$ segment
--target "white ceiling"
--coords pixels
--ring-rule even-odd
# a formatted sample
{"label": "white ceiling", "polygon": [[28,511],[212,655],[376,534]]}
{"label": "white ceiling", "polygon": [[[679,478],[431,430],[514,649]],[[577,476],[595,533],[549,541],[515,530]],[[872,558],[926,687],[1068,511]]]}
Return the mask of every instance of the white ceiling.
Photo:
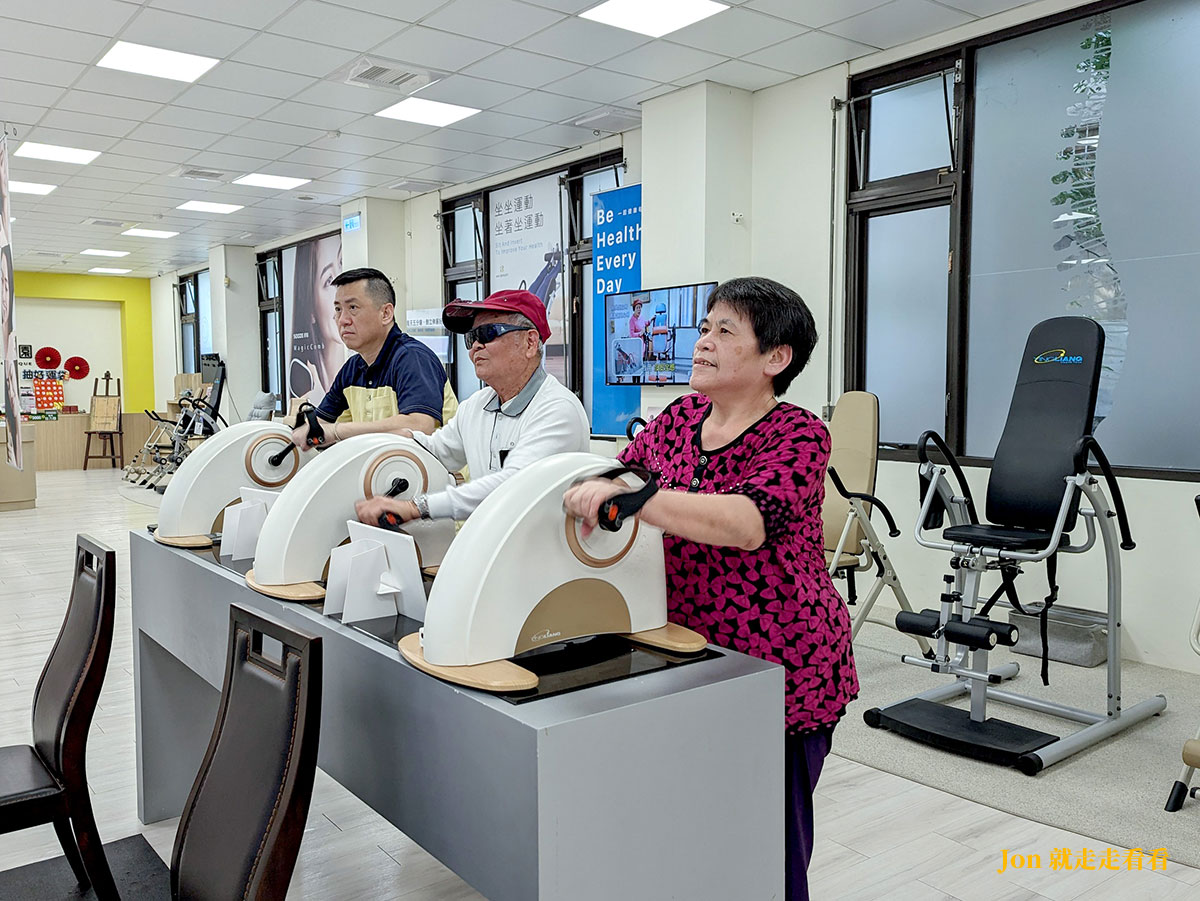
{"label": "white ceiling", "polygon": [[[1006,0],[727,0],[733,8],[657,40],[577,17],[599,0],[5,0],[0,6],[0,119],[8,124],[11,152],[24,140],[102,151],[93,164],[81,166],[10,157],[11,179],[60,185],[48,196],[12,194],[15,266],[22,270],[84,272],[95,266],[128,268],[140,278],[203,262],[214,243],[257,244],[338,221],[340,202],[361,195],[402,199],[412,195],[388,187],[402,178],[471,181],[594,139],[592,132],[570,123],[604,105],[636,110],[642,101],[706,79],[753,91],[1023,3]],[[363,54],[454,73],[422,91],[420,96],[486,110],[451,127],[439,129],[373,116],[402,96],[330,80],[329,75]],[[97,68],[95,64],[118,39],[222,59],[194,85]],[[314,181],[288,192],[228,184],[249,171],[309,178]],[[177,211],[175,207],[189,198],[245,205],[229,216]],[[227,172],[223,184],[172,177],[180,165]],[[128,225],[181,232],[168,241],[121,236]],[[121,260],[79,255],[87,247],[131,251]],[[122,221],[122,227],[87,224],[92,217]]]}

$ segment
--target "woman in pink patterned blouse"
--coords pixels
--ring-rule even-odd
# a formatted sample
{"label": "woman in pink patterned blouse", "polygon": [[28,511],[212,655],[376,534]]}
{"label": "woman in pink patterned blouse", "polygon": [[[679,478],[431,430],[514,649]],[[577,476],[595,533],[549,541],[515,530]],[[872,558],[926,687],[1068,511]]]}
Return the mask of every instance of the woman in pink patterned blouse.
{"label": "woman in pink patterned blouse", "polygon": [[[813,842],[812,795],[829,748],[834,727],[858,692],[848,613],[825,568],[821,514],[830,443],[827,428],[815,414],[777,399],[807,363],[818,337],[812,315],[798,294],[767,278],[740,278],[721,283],[711,295],[695,349],[690,385],[697,392],[678,399],[652,420],[620,455],[622,462],[654,472],[660,487],[640,511],[645,522],[664,529],[670,619],[705,635],[710,642],[783,665],[786,670],[786,762],[787,900],[802,901],[808,898],[806,872]],[[567,510],[594,527],[600,503],[626,488],[599,478],[572,488],[564,498]]]}

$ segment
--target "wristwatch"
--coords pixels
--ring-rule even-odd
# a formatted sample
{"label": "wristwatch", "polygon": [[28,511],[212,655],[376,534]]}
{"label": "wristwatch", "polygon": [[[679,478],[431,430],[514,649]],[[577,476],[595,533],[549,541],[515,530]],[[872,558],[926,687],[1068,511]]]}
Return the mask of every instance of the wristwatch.
{"label": "wristwatch", "polygon": [[428,502],[427,495],[421,494],[413,497],[413,502],[417,509],[419,514],[419,518],[423,520],[427,520],[431,519]]}

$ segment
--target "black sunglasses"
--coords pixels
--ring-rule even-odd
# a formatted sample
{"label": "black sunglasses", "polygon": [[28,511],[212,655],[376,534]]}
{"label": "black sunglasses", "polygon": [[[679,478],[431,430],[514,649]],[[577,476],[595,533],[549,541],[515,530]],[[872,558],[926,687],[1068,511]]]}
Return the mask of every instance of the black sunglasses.
{"label": "black sunglasses", "polygon": [[513,324],[491,323],[474,327],[467,331],[464,336],[465,344],[468,349],[478,342],[486,345],[502,335],[516,331],[533,330],[533,327]]}

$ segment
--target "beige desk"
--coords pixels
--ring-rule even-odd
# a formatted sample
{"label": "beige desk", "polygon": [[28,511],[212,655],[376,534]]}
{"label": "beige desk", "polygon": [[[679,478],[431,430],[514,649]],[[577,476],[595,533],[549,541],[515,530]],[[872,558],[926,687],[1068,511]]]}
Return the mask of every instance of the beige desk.
{"label": "beige desk", "polygon": [[[5,451],[0,449],[0,512],[30,509],[36,507],[36,487],[37,453],[35,434],[29,427],[30,423],[22,423],[22,437],[23,471],[18,471],[7,464]],[[7,438],[7,430],[0,419],[0,446],[6,446]]]}
{"label": "beige desk", "polygon": [[[40,471],[82,469],[89,413],[60,414],[57,421],[23,422],[22,432],[37,432],[37,467]],[[125,463],[144,444],[151,431],[152,423],[144,412],[125,412],[123,416]],[[92,460],[89,469],[109,465],[108,461]],[[93,453],[97,452],[98,442],[93,440]]]}

